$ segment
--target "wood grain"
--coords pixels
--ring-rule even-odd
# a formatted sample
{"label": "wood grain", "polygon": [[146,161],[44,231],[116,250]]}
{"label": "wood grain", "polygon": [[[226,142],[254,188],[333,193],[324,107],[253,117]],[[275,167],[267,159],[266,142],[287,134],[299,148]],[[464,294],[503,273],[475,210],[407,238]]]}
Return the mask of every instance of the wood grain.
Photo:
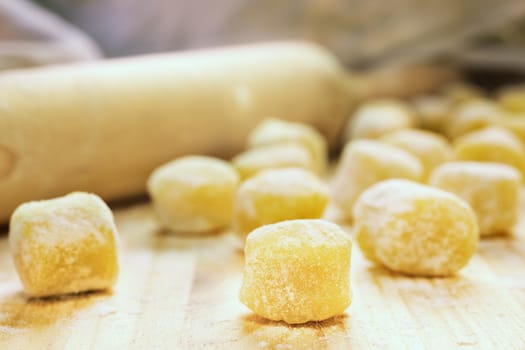
{"label": "wood grain", "polygon": [[352,272],[354,300],[344,315],[324,321],[292,326],[263,319],[250,312],[238,300],[243,258],[236,238],[230,233],[192,238],[170,234],[158,229],[149,203],[138,203],[114,211],[123,242],[122,274],[113,292],[99,292],[54,299],[28,299],[23,293],[9,255],[6,235],[0,239],[0,349],[293,349],[525,349],[525,220],[520,221],[513,236],[502,236],[482,240],[477,255],[457,277],[432,279],[407,277],[390,272],[366,262],[358,250],[354,249]]}

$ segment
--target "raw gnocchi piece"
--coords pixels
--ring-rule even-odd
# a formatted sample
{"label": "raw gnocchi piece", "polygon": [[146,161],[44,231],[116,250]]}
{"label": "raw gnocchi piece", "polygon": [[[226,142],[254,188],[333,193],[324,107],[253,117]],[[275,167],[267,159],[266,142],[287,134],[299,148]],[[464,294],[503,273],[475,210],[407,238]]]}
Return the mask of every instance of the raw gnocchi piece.
{"label": "raw gnocchi piece", "polygon": [[236,170],[228,163],[222,160],[210,157],[200,156],[186,156],[175,160],[158,168],[153,172],[148,180],[147,187],[152,200],[158,218],[162,226],[174,231],[187,232],[204,232],[217,230],[229,226],[233,215],[233,206],[235,194],[240,180]]}
{"label": "raw gnocchi piece", "polygon": [[336,205],[340,208],[347,219],[351,219],[353,207],[360,194],[370,186],[380,181],[392,178],[404,178],[416,181],[421,181],[423,176],[423,168],[420,161],[415,157],[407,152],[396,147],[378,141],[368,140],[352,141],[345,146],[341,158],[339,166],[332,182],[332,197]]}
{"label": "raw gnocchi piece", "polygon": [[452,159],[454,153],[452,148],[446,138],[441,135],[427,131],[412,129],[404,129],[386,135],[379,140],[382,141],[406,151],[419,159],[423,167],[423,179],[426,180],[434,168]]}
{"label": "raw gnocchi piece", "polygon": [[427,276],[443,276],[452,275],[466,265],[476,250],[479,238],[479,230],[474,212],[466,202],[452,193],[406,180],[394,179],[381,182],[371,187],[360,196],[354,208],[354,212],[356,241],[367,258],[392,270],[410,275]]}
{"label": "raw gnocchi piece", "polygon": [[478,87],[464,82],[457,81],[448,84],[443,87],[440,92],[442,96],[449,100],[452,104],[456,105],[461,104],[465,102],[482,98],[485,96],[485,92]]}
{"label": "raw gnocchi piece", "polygon": [[350,277],[351,243],[349,236],[338,225],[322,220],[290,220],[260,227],[248,235],[245,247],[245,263],[240,298],[241,302],[258,315],[276,321],[282,320],[291,324],[319,321],[341,314],[351,303]]}
{"label": "raw gnocchi piece", "polygon": [[523,175],[525,171],[525,150],[523,145],[517,137],[511,132],[503,128],[497,126],[493,126],[469,133],[457,139],[454,143],[455,152],[457,160],[468,161],[495,162],[507,164],[512,166],[519,170]]}
{"label": "raw gnocchi piece", "polygon": [[298,167],[307,169],[313,172],[317,170],[315,162],[311,154],[304,145],[295,143],[286,143],[282,144],[268,145],[249,149],[239,154],[232,159],[232,163],[239,173],[242,179],[246,179],[251,177],[264,170],[294,167]]}
{"label": "raw gnocchi piece", "polygon": [[470,132],[495,124],[502,114],[497,105],[492,101],[485,99],[473,99],[475,100],[470,100],[458,106],[452,113],[445,128],[445,134],[451,139],[455,139]]}
{"label": "raw gnocchi piece", "polygon": [[525,85],[516,85],[507,87],[499,91],[497,100],[500,106],[511,113],[525,114]]}
{"label": "raw gnocchi piece", "polygon": [[351,118],[347,124],[343,137],[344,142],[361,138],[372,139],[377,138],[383,135],[396,130],[413,127],[415,123],[415,116],[409,105],[400,101],[392,100],[378,100],[366,103],[359,108]]}
{"label": "raw gnocchi piece", "polygon": [[525,113],[522,115],[511,115],[507,114],[498,119],[495,125],[500,126],[510,131],[520,140],[523,145],[525,145]]}
{"label": "raw gnocchi piece", "polygon": [[275,118],[269,118],[256,127],[249,136],[248,143],[248,147],[255,147],[294,142],[304,145],[309,151],[315,164],[315,171],[319,174],[323,174],[325,170],[327,161],[327,143],[323,135],[312,126],[302,123],[285,121]]}
{"label": "raw gnocchi piece", "polygon": [[417,118],[419,126],[424,129],[442,133],[444,131],[450,117],[452,106],[452,102],[448,99],[442,96],[434,95],[429,95],[420,97],[414,100],[413,105]]}
{"label": "raw gnocchi piece", "polygon": [[434,171],[429,181],[430,185],[434,186],[453,193],[465,200],[473,209],[476,214],[481,235],[484,236],[501,233],[506,233],[516,224],[518,216],[518,197],[521,180],[521,175],[516,169],[507,165],[498,163],[464,162],[452,162],[442,165]]}
{"label": "raw gnocchi piece", "polygon": [[285,220],[298,219],[314,219],[322,217],[329,200],[329,191],[326,185],[312,173],[303,169],[295,168],[267,170],[245,181],[238,190],[235,203],[235,230],[243,240],[249,232],[260,226]]}
{"label": "raw gnocchi piece", "polygon": [[44,297],[111,288],[116,281],[119,269],[118,256],[118,235],[111,210],[97,195],[80,192],[75,192],[59,198],[24,203],[17,208],[11,218],[9,236],[11,251],[17,271],[26,293],[33,297]]}

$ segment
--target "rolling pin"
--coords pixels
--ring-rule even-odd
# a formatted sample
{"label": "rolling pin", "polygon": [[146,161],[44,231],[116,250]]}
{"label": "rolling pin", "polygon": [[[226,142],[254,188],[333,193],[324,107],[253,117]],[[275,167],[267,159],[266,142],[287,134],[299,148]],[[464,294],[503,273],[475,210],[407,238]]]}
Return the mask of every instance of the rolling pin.
{"label": "rolling pin", "polygon": [[314,44],[298,42],[286,42],[201,50],[171,54],[162,54],[0,73],[0,222],[5,223],[16,206],[25,201],[53,197],[77,190],[96,193],[108,200],[144,193],[146,180],[154,168],[181,155],[190,154],[206,154],[229,158],[244,148],[247,135],[263,118],[274,117],[311,124],[324,134],[331,145],[336,145],[338,135],[350,111],[351,103],[342,68],[331,54]]}

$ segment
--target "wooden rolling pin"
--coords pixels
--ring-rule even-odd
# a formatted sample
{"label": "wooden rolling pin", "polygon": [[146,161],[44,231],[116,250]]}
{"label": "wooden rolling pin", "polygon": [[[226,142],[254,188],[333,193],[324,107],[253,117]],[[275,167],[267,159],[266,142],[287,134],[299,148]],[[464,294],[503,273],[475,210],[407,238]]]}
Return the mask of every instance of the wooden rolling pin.
{"label": "wooden rolling pin", "polygon": [[14,208],[24,201],[58,196],[74,190],[83,190],[96,193],[109,200],[144,192],[146,179],[155,167],[176,157],[186,154],[209,154],[228,158],[244,147],[247,135],[257,123],[269,116],[312,124],[320,130],[333,146],[349,112],[350,100],[344,80],[344,72],[333,56],[313,44],[287,42],[118,59],[76,65],[8,72],[0,75],[0,222],[6,222]]}

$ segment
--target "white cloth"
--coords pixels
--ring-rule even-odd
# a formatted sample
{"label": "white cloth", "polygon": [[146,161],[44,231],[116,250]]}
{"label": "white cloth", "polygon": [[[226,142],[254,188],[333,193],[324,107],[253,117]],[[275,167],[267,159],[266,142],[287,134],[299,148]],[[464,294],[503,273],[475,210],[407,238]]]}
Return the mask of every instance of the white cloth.
{"label": "white cloth", "polygon": [[525,1],[499,0],[495,7],[493,0],[254,0],[35,0],[62,17],[62,19],[25,0],[0,0],[0,69],[11,64],[29,65],[95,58],[100,55],[91,37],[107,56],[120,56],[153,52],[182,50],[202,47],[281,39],[307,39],[315,41],[330,49],[346,64],[353,67],[381,66],[386,63],[420,60],[440,54],[452,52],[467,42],[472,36],[502,27],[525,15]]}

